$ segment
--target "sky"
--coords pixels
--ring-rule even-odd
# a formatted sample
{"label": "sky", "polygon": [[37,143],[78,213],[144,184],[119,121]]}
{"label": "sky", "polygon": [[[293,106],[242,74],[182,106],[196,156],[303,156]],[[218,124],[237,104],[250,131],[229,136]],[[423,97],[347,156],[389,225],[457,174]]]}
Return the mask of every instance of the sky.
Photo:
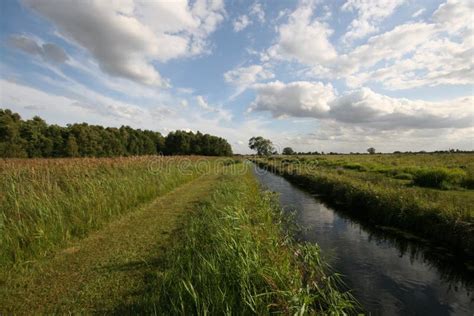
{"label": "sky", "polygon": [[140,0],[21,0],[2,0],[0,4],[0,107],[10,109],[27,119],[37,114],[51,124],[86,123],[117,127],[124,125],[167,133],[177,129],[203,132],[227,138],[235,153],[249,153],[247,142],[254,135],[271,139],[278,150],[288,146],[297,151],[365,152],[366,148],[375,147],[379,152],[458,149],[474,150],[474,2],[466,0],[332,0],[271,1],[255,0],[172,0],[162,1]]}

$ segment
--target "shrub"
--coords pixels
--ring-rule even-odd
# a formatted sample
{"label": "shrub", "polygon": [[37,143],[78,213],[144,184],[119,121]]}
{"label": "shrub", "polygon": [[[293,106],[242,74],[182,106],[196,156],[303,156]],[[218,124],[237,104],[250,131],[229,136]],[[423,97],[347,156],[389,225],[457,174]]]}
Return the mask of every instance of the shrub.
{"label": "shrub", "polygon": [[427,187],[443,189],[447,189],[454,186],[460,185],[467,173],[459,169],[435,168],[430,169],[421,169],[417,171],[414,175],[413,180],[413,184],[423,187]]}
{"label": "shrub", "polygon": [[471,175],[466,176],[463,180],[461,184],[464,188],[469,189],[474,189],[474,175],[470,174]]}

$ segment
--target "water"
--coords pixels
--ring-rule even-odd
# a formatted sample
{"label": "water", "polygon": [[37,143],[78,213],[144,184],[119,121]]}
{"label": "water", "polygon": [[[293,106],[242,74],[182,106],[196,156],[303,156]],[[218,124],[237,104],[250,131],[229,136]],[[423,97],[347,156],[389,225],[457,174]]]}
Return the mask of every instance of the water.
{"label": "water", "polygon": [[255,174],[264,187],[279,193],[281,206],[287,211],[295,211],[295,219],[300,226],[304,227],[298,239],[317,243],[321,248],[326,259],[335,270],[344,275],[344,281],[367,312],[373,315],[474,315],[474,282],[473,271],[468,269],[461,263],[442,249],[433,249],[414,241],[400,238],[360,223],[329,207],[310,194],[303,191],[283,178],[256,167]]}

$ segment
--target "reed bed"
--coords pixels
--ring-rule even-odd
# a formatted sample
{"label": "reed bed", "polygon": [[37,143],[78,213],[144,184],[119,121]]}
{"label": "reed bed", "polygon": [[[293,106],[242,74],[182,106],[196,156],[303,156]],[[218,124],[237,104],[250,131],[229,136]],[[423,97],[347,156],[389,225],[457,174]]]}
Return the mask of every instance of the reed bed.
{"label": "reed bed", "polygon": [[242,315],[280,313],[288,315],[321,314],[341,315],[355,311],[355,303],[350,294],[339,292],[339,277],[335,274],[331,274],[321,257],[320,250],[316,245],[296,244],[293,240],[274,196],[269,193],[263,193],[251,174],[247,173],[243,176],[224,175],[211,198],[203,204],[189,220],[180,234],[177,243],[166,256],[164,273],[159,274],[153,286],[155,295],[149,301],[150,311],[159,314],[191,315]]}
{"label": "reed bed", "polygon": [[0,265],[5,266],[24,263],[43,256],[52,250],[67,243],[71,239],[84,237],[91,231],[99,228],[105,223],[120,214],[131,211],[135,208],[176,187],[199,176],[203,172],[194,167],[199,158],[161,157],[149,156],[147,157],[106,158],[50,159],[14,159],[0,160]]}

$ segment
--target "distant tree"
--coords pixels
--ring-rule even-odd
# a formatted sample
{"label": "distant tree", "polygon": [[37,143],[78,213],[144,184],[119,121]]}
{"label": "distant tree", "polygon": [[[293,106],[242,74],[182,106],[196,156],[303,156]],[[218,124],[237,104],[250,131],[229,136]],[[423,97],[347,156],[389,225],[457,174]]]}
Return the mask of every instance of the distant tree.
{"label": "distant tree", "polygon": [[375,152],[375,148],[371,147],[367,149],[367,152],[370,154],[375,154],[376,150]]}
{"label": "distant tree", "polygon": [[4,110],[0,109],[0,157],[27,157],[26,147],[27,143],[20,135],[20,129],[22,121],[20,115],[13,113],[9,110]]}
{"label": "distant tree", "polygon": [[30,120],[22,120],[18,114],[8,110],[0,109],[0,157],[105,157],[139,155],[154,155],[161,152],[171,155],[176,154],[186,155],[190,154],[203,155],[232,156],[232,149],[230,145],[225,139],[207,134],[178,131],[169,133],[167,137],[163,137],[160,133],[148,130],[134,129],[128,126],[123,126],[119,128],[105,128],[101,126],[84,123],[68,125],[64,127],[56,125],[48,125],[44,120],[37,116]]}
{"label": "distant tree", "polygon": [[66,156],[71,157],[78,157],[79,155],[79,148],[76,139],[73,135],[69,135],[68,140],[67,138],[66,148],[65,153],[66,151]]}
{"label": "distant tree", "polygon": [[253,137],[249,139],[249,143],[248,144],[250,149],[255,150],[259,156],[270,156],[274,150],[274,149],[273,145],[271,141],[260,136],[256,137]]}
{"label": "distant tree", "polygon": [[29,157],[48,157],[52,155],[53,148],[53,144],[52,140],[48,138],[47,133],[47,129],[48,127],[45,121],[36,115],[33,119],[22,122],[20,130],[20,134],[23,139],[27,141],[26,150]]}
{"label": "distant tree", "polygon": [[295,154],[294,150],[290,147],[285,147],[282,152],[283,155],[291,155]]}

